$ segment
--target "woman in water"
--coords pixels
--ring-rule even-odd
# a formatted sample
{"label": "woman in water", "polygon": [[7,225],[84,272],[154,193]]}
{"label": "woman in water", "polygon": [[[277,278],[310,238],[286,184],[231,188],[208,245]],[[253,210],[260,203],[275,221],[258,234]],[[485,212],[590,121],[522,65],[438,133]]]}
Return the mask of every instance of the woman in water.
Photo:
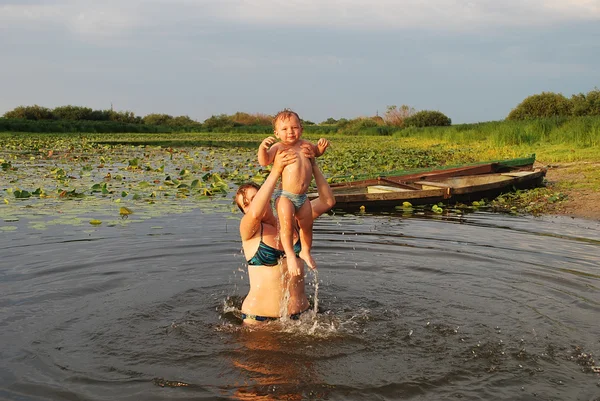
{"label": "woman in water", "polygon": [[[304,273],[304,264],[298,259],[298,264],[301,268],[301,274],[293,277],[288,271],[283,249],[279,241],[278,222],[271,207],[271,197],[285,166],[296,162],[298,156],[292,151],[281,151],[277,153],[271,172],[261,187],[253,183],[244,184],[240,186],[235,196],[235,202],[244,214],[240,223],[240,231],[244,253],[247,261],[250,290],[242,305],[242,317],[245,324],[254,324],[265,321],[277,320],[283,316],[295,319],[310,306],[305,292]],[[307,147],[304,152],[311,159],[312,167],[319,197],[311,201],[313,220],[331,209],[336,204],[331,189],[315,161],[311,149]],[[297,228],[294,232],[294,248],[296,255],[301,251]]]}

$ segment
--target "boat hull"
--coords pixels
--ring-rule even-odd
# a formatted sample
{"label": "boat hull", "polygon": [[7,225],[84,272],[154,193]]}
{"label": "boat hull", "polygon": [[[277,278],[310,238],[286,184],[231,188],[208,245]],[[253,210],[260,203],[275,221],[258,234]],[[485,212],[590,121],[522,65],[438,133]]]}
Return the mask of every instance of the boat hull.
{"label": "boat hull", "polygon": [[[533,162],[522,165],[514,165],[508,166],[497,163],[492,163],[441,170],[436,170],[389,177],[384,177],[332,184],[332,191],[336,201],[335,209],[350,211],[358,211],[363,207],[368,211],[392,209],[406,202],[416,205],[436,204],[442,202],[447,204],[464,203],[494,198],[501,194],[516,190],[534,188],[542,185],[547,170],[541,168],[533,169]],[[314,199],[318,194],[309,194],[309,199]]]}

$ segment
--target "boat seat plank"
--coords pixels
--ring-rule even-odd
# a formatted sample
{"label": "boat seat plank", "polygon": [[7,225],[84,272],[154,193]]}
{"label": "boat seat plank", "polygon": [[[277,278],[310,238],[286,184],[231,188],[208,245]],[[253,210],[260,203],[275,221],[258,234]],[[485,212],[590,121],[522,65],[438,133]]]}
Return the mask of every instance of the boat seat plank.
{"label": "boat seat plank", "polygon": [[501,175],[505,176],[516,177],[521,177],[529,175],[535,173],[535,171],[516,171],[514,172],[502,173]]}
{"label": "boat seat plank", "polygon": [[450,188],[453,186],[447,183],[430,181],[416,181],[415,184],[417,184],[421,185],[423,189],[432,188]]}
{"label": "boat seat plank", "polygon": [[371,186],[367,186],[367,193],[378,193],[399,192],[404,192],[411,191],[411,189],[408,189],[396,187],[381,185],[369,185]]}

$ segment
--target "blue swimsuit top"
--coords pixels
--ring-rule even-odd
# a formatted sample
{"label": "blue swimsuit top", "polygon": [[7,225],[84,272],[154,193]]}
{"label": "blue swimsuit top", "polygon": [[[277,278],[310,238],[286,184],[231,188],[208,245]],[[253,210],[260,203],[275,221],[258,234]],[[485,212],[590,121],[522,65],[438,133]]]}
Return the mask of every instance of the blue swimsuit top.
{"label": "blue swimsuit top", "polygon": [[[260,241],[259,246],[255,254],[252,258],[247,261],[249,265],[254,266],[275,266],[279,264],[279,259],[285,256],[285,252],[281,250],[275,248],[268,245],[263,242],[263,225],[261,222],[261,228]],[[301,244],[299,239],[294,245],[294,251],[297,257],[301,249]]]}

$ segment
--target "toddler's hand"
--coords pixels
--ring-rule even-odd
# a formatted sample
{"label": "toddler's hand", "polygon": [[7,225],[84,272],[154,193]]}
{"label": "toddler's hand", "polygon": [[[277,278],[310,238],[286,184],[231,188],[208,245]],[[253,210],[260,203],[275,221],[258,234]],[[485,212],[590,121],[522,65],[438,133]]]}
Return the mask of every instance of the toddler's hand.
{"label": "toddler's hand", "polygon": [[261,148],[262,149],[267,150],[276,142],[276,138],[272,137],[267,137],[262,141],[260,146]]}
{"label": "toddler's hand", "polygon": [[320,154],[322,155],[328,147],[330,144],[330,143],[327,139],[323,138],[320,138],[317,143],[317,147]]}

